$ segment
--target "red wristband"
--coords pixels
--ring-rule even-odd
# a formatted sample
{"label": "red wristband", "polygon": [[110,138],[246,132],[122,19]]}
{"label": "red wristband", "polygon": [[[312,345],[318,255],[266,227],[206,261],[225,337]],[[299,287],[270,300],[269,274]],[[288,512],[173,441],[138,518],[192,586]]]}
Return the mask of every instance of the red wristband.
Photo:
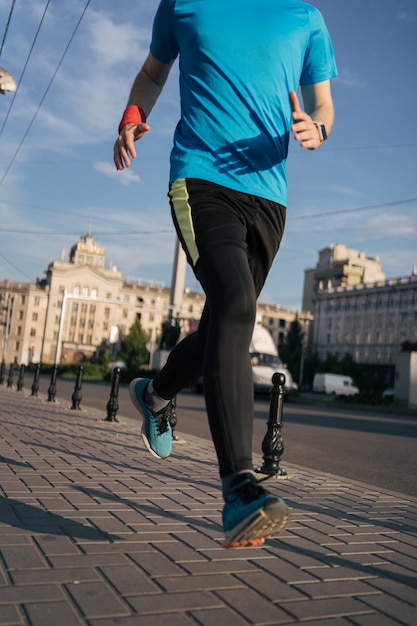
{"label": "red wristband", "polygon": [[146,122],[146,113],[137,105],[129,105],[125,110],[118,128],[119,134],[122,128],[128,124],[138,124]]}

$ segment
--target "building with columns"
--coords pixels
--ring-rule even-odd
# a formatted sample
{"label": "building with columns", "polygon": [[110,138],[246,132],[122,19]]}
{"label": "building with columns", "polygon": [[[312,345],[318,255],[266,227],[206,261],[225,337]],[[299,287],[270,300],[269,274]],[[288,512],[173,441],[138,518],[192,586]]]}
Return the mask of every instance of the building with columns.
{"label": "building with columns", "polygon": [[[144,332],[148,335],[151,351],[157,347],[161,335],[162,323],[174,318],[179,321],[183,335],[197,327],[205,301],[205,294],[184,289],[181,298],[164,285],[124,280],[120,271],[115,267],[105,267],[105,250],[91,234],[86,234],[71,248],[67,261],[62,253],[60,260],[49,263],[44,279],[32,284],[4,280],[0,282],[0,358],[7,363],[69,363],[92,359],[99,349],[109,348],[115,355],[122,338],[127,335],[135,320],[139,319]],[[297,318],[309,324],[312,318],[276,305],[258,304],[258,312],[262,317],[262,322],[270,331],[278,346],[283,342],[291,322]]]}

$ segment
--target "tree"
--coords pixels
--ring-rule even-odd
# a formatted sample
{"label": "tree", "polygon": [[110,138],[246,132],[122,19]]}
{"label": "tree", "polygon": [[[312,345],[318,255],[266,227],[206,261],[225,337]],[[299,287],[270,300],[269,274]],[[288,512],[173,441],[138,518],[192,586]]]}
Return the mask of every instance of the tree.
{"label": "tree", "polygon": [[301,361],[304,338],[304,333],[301,325],[297,318],[290,325],[287,335],[283,344],[280,349],[280,356],[283,362],[286,363],[287,367],[295,381],[299,383]]}
{"label": "tree", "polygon": [[146,347],[149,339],[143,330],[139,319],[137,319],[131,327],[127,336],[121,341],[120,358],[125,362],[127,370],[131,371],[133,374],[139,370],[143,365],[147,365],[149,361],[149,357],[150,353]]}

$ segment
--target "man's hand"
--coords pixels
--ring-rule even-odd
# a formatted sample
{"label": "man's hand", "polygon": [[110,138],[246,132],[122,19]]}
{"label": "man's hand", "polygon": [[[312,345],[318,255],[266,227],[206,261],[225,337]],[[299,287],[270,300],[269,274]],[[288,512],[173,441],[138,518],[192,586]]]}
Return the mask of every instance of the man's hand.
{"label": "man's hand", "polygon": [[320,132],[310,115],[302,110],[297,95],[295,91],[291,91],[289,95],[292,111],[292,115],[293,123],[290,128],[294,135],[295,140],[299,142],[301,147],[312,150],[318,148],[321,144]]}
{"label": "man's hand", "polygon": [[144,122],[140,124],[128,124],[122,128],[114,146],[114,162],[117,170],[121,170],[131,165],[131,158],[136,158],[136,152],[134,144],[135,141],[140,139],[150,130],[150,126]]}

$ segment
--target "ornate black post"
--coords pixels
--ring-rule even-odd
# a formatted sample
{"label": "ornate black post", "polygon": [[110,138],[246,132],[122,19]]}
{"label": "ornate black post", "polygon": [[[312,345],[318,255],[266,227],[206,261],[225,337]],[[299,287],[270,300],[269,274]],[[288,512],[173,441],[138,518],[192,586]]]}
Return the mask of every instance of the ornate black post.
{"label": "ornate black post", "polygon": [[51,376],[50,385],[48,389],[48,402],[55,402],[56,390],[56,382],[57,376],[58,366],[55,364],[52,369]]}
{"label": "ornate black post", "polygon": [[17,391],[22,391],[23,389],[24,383],[25,365],[23,364],[21,364],[19,372],[19,374],[17,382]]}
{"label": "ornate black post", "polygon": [[84,368],[83,366],[79,366],[76,380],[73,394],[72,395],[72,403],[71,410],[80,410],[80,405],[82,398],[82,388],[83,374]]}
{"label": "ornate black post", "polygon": [[3,385],[4,383],[5,377],[6,365],[3,357],[0,367],[0,385]]}
{"label": "ornate black post", "polygon": [[172,433],[172,440],[174,441],[178,441],[179,437],[175,434],[174,435],[174,430],[177,424],[176,405],[177,401],[177,397],[175,396],[171,401],[171,411],[169,414],[169,422],[171,427]]}
{"label": "ornate black post", "polygon": [[262,444],[262,448],[264,459],[264,463],[259,471],[264,474],[286,476],[287,472],[279,467],[280,460],[284,450],[283,440],[281,434],[281,430],[283,426],[282,419],[283,400],[284,396],[285,374],[275,373],[272,377],[273,388],[271,391],[271,398],[267,432]]}
{"label": "ornate black post", "polygon": [[41,366],[39,362],[36,366],[35,371],[34,378],[32,386],[32,391],[31,395],[36,397],[38,396],[39,386],[40,372]]}
{"label": "ornate black post", "polygon": [[118,422],[117,414],[119,407],[118,401],[118,397],[120,378],[120,368],[116,367],[113,371],[112,376],[112,381],[111,390],[108,402],[106,407],[107,413],[107,417],[102,421],[107,421],[111,422],[113,421]]}
{"label": "ornate black post", "polygon": [[14,365],[14,364],[15,363],[11,363],[10,366],[7,381],[7,387],[12,389],[13,385]]}

